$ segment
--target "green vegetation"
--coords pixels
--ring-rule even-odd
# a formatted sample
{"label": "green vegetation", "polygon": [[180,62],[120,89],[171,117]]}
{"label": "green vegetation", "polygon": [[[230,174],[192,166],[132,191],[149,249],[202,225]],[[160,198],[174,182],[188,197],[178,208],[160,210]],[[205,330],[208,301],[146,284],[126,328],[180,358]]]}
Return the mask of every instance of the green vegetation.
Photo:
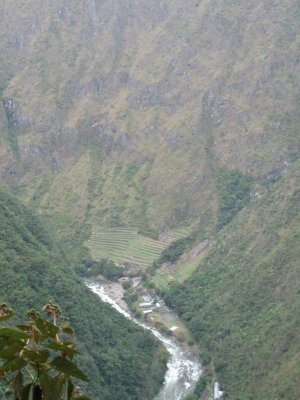
{"label": "green vegetation", "polygon": [[300,393],[298,382],[300,371],[300,337],[299,254],[299,219],[300,211],[299,186],[300,166],[298,162],[287,175],[273,185],[266,194],[243,209],[219,234],[207,257],[202,260],[196,273],[182,284],[173,285],[166,297],[168,304],[179,312],[202,349],[202,356],[207,366],[212,360],[216,372],[223,385],[228,399],[265,399],[276,398],[291,400],[298,398]]}
{"label": "green vegetation", "polygon": [[83,265],[82,265],[75,270],[82,276],[87,278],[96,277],[100,275],[104,276],[107,279],[111,281],[116,281],[123,276],[123,269],[112,262],[106,259],[101,259],[100,261],[90,260],[86,260]]}
{"label": "green vegetation", "polygon": [[167,262],[173,263],[177,261],[183,253],[190,249],[191,248],[193,244],[195,244],[197,237],[197,235],[198,234],[194,233],[186,237],[177,239],[177,240],[170,244],[170,246],[165,249],[162,253],[159,259],[156,264],[157,265]]}
{"label": "green vegetation", "polygon": [[0,236],[0,274],[1,278],[0,293],[0,301],[13,306],[20,319],[29,308],[40,309],[46,300],[58,302],[61,306],[64,314],[68,315],[77,335],[76,343],[81,354],[78,357],[78,365],[90,379],[90,383],[81,385],[84,392],[94,398],[131,400],[141,398],[152,399],[157,391],[164,375],[166,359],[165,352],[151,335],[125,319],[107,305],[103,303],[85,287],[74,271],[57,240],[47,232],[37,217],[9,195],[0,191],[0,219],[1,223]]}
{"label": "green vegetation", "polygon": [[[89,268],[116,279],[120,271],[102,259],[135,266],[135,271],[154,273],[150,282],[164,292],[175,279],[181,284],[171,290],[168,301],[184,315],[204,351],[203,356],[208,363],[213,358],[229,397],[238,398],[238,389],[250,399],[298,398],[296,378],[299,363],[295,334],[300,330],[296,321],[298,298],[293,283],[299,281],[294,258],[297,230],[290,224],[280,226],[297,209],[290,195],[296,187],[285,187],[283,181],[299,157],[299,88],[300,1],[296,0],[269,1],[210,0],[153,0],[108,2],[104,1],[17,0],[0,2],[1,41],[0,46],[0,181],[41,216],[47,229],[55,229],[60,236],[60,246],[32,214],[10,199],[1,200],[0,219],[0,278],[0,300],[16,305],[17,313],[52,298],[59,302],[74,324],[82,347],[81,364],[92,376],[102,376],[89,391],[104,398],[130,399],[151,397],[159,380],[162,367],[152,371],[152,354],[159,355],[159,347],[118,317],[85,289],[75,271],[85,273]],[[213,247],[195,274],[195,264],[185,263],[182,268],[154,271],[150,264],[162,259],[175,262],[187,249],[208,238]],[[186,227],[187,232],[164,243],[174,242],[168,250],[155,238],[175,227]],[[91,226],[136,227],[140,235],[132,231],[99,232]],[[81,246],[89,240],[90,249],[97,262],[89,264],[87,252]],[[190,242],[188,236],[200,225],[202,234]],[[153,380],[144,377],[153,373]]]}
{"label": "green vegetation", "polygon": [[194,272],[197,268],[199,264],[199,260],[197,259],[191,262],[188,261],[180,263],[181,264],[176,266],[169,269],[163,270],[158,269],[155,273],[151,278],[150,282],[153,282],[155,287],[159,293],[165,293],[171,284],[175,282],[183,283],[187,279],[192,276]]}
{"label": "green vegetation", "polygon": [[[71,400],[75,399],[88,400],[73,383],[72,378],[87,381],[87,377],[83,373],[73,362],[73,357],[78,353],[72,340],[70,340],[74,333],[72,328],[64,318],[58,323],[60,316],[60,308],[50,302],[43,309],[51,318],[51,322],[43,318],[34,310],[29,311],[27,315],[30,319],[26,324],[17,325],[17,329],[5,326],[0,328],[0,358],[1,362],[0,371],[0,398],[4,389],[7,398],[27,400]],[[0,322],[9,320],[15,314],[3,303],[0,307]],[[9,396],[10,392],[15,396]]]}
{"label": "green vegetation", "polygon": [[238,212],[249,202],[250,198],[250,184],[252,180],[251,177],[243,175],[238,170],[232,171],[221,170],[218,176],[218,183],[217,187],[218,189],[220,202],[219,209],[218,228],[220,229],[231,221]]}
{"label": "green vegetation", "polygon": [[[139,285],[139,288],[128,288],[124,295],[124,298],[130,309],[137,318],[146,320],[148,325],[151,325],[155,327],[161,332],[171,335],[172,334],[178,341],[187,343],[192,346],[194,344],[191,335],[186,326],[165,304],[160,304],[160,307],[156,307],[156,302],[160,302],[160,300],[155,298],[155,294],[152,292],[154,299],[153,304],[146,307],[141,307],[140,304],[145,302],[143,295],[149,294],[149,288],[146,287],[147,283],[145,281],[145,286]],[[176,331],[171,333],[169,329],[175,325],[177,327]],[[144,314],[145,310],[152,310],[151,315]]]}

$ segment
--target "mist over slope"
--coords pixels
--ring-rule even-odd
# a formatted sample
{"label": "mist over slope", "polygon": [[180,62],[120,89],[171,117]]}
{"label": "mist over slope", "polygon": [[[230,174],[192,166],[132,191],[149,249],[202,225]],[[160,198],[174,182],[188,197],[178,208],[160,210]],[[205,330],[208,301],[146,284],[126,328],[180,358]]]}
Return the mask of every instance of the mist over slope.
{"label": "mist over slope", "polygon": [[[69,247],[90,237],[91,225],[137,228],[143,235],[156,237],[172,228],[183,228],[192,235],[180,242],[181,252],[206,239],[211,247],[194,274],[181,285],[169,285],[163,294],[171,305],[178,310],[189,326],[209,366],[213,365],[229,399],[294,399],[300,397],[297,379],[299,372],[299,231],[298,216],[300,101],[299,91],[300,69],[300,4],[298,0],[86,0],[18,0],[14,1],[1,0],[0,7],[0,181],[24,202],[35,208],[56,227],[66,242],[72,236]],[[178,251],[176,242],[170,251]]]}
{"label": "mist over slope", "polygon": [[277,176],[287,170],[297,155],[297,127],[299,123],[299,2],[291,0],[277,2],[252,0],[247,2],[202,0],[142,1],[43,1],[20,0],[16,2],[2,1],[0,6],[1,24],[1,64],[0,75],[2,106],[0,114],[1,128],[1,179],[15,185],[24,200],[35,203],[42,210],[60,215],[70,222],[74,217],[104,225],[132,225],[153,232],[178,224],[209,218],[213,224],[216,220],[218,201],[215,189],[219,168],[236,169],[259,180]]}

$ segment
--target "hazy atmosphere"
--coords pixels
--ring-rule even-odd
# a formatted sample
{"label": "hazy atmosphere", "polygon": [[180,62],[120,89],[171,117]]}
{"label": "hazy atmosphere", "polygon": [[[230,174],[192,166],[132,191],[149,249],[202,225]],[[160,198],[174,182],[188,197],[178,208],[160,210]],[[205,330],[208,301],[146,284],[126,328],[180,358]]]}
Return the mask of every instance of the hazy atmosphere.
{"label": "hazy atmosphere", "polygon": [[[73,399],[118,400],[295,400],[300,398],[299,376],[300,372],[299,158],[300,104],[300,2],[296,0],[0,0],[0,391],[0,400],[69,400]],[[27,315],[29,309],[36,309],[39,313]]]}

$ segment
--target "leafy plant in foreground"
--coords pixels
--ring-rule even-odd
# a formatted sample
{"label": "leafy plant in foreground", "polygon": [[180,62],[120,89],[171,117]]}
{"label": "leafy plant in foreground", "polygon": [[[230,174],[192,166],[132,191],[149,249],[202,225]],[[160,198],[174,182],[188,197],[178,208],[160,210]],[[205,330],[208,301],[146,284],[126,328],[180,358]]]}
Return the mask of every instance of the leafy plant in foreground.
{"label": "leafy plant in foreground", "polygon": [[[70,338],[73,334],[73,330],[64,317],[59,318],[60,308],[56,305],[49,303],[42,310],[50,317],[51,322],[42,318],[34,309],[28,312],[29,321],[14,328],[5,326],[0,328],[0,362],[2,361],[0,368],[0,383],[2,387],[12,388],[15,400],[69,400],[73,399],[82,400],[88,400],[74,385],[72,378],[87,381],[86,375],[72,362],[74,356],[78,353],[73,342]],[[11,318],[15,314],[3,303],[0,307],[0,323]]]}

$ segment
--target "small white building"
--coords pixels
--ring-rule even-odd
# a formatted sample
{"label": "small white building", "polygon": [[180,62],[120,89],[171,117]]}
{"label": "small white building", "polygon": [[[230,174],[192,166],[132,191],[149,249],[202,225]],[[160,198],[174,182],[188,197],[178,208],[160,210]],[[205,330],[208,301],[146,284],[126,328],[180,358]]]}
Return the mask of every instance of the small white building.
{"label": "small white building", "polygon": [[220,386],[219,382],[215,382],[214,385],[214,400],[222,400],[223,398],[223,391],[220,390]]}
{"label": "small white building", "polygon": [[153,305],[153,301],[149,302],[139,303],[139,307],[143,308],[150,307]]}
{"label": "small white building", "polygon": [[177,326],[174,326],[168,329],[168,331],[172,333],[176,331],[178,328]]}
{"label": "small white building", "polygon": [[143,311],[144,316],[145,315],[153,313],[153,312],[152,308],[151,310],[147,310]]}

